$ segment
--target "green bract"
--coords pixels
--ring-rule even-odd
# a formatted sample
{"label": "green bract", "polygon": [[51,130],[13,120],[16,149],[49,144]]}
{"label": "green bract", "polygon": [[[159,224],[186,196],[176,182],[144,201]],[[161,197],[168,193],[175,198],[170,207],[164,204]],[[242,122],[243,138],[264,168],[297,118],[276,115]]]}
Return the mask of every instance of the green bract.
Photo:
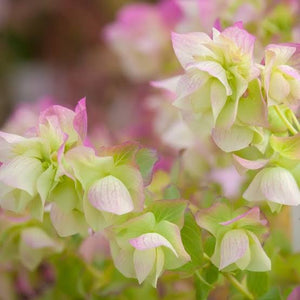
{"label": "green bract", "polygon": [[216,238],[216,242],[214,252],[210,260],[221,270],[227,271],[237,269],[261,272],[271,270],[271,264],[270,260],[264,251],[257,236],[258,234],[260,236],[267,231],[266,225],[268,221],[260,218],[260,211],[258,207],[254,207],[248,210],[244,209],[240,209],[233,212],[224,204],[216,204],[208,209],[200,210],[196,218],[198,225],[207,230]]}
{"label": "green bract", "polygon": [[190,257],[183,247],[178,226],[168,221],[164,220],[157,222],[153,213],[149,212],[140,216],[130,220],[120,225],[112,227],[108,233],[112,255],[115,265],[122,274],[127,277],[137,278],[140,284],[147,279],[155,288],[158,279],[164,270],[170,270],[175,269],[183,265],[189,261]]}

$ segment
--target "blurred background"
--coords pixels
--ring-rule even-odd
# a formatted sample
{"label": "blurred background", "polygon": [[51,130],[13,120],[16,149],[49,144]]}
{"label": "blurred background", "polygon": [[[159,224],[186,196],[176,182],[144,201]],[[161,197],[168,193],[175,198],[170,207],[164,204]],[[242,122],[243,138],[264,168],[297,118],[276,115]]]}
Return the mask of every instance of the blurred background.
{"label": "blurred background", "polygon": [[120,70],[120,65],[112,52],[105,46],[102,31],[105,25],[113,21],[119,8],[133,1],[123,0],[88,0],[44,0],[40,1],[28,0],[0,0],[0,124],[3,125],[17,105],[24,102],[31,105],[30,109],[34,111],[34,103],[42,99],[42,103],[48,101],[73,107],[78,100],[85,96],[87,97],[89,118],[91,125],[94,121],[110,118],[103,112],[113,105],[115,110],[118,109],[114,101],[123,97],[129,99],[137,96],[127,96],[132,93],[137,94],[141,89],[132,88],[133,84],[128,81]]}

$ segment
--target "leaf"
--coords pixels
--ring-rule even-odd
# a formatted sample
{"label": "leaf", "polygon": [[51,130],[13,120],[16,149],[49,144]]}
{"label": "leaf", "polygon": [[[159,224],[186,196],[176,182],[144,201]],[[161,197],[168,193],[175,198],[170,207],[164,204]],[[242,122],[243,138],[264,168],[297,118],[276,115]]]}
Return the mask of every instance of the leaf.
{"label": "leaf", "polygon": [[258,298],[258,300],[281,300],[283,299],[281,295],[280,290],[276,287],[272,287],[267,293],[262,296],[263,297]]}
{"label": "leaf", "polygon": [[166,188],[164,189],[164,193],[163,195],[164,199],[177,199],[181,198],[180,196],[180,192],[177,187],[173,184],[171,184]]}
{"label": "leaf", "polygon": [[135,157],[137,165],[138,165],[143,178],[144,183],[145,185],[149,185],[152,179],[152,173],[153,167],[157,161],[158,159],[156,151],[151,149],[143,148],[136,153],[136,157]]}
{"label": "leaf", "polygon": [[115,165],[117,166],[123,164],[129,163],[129,162],[133,161],[135,155],[138,150],[139,146],[137,143],[130,142],[126,142],[126,143],[111,148],[110,151],[114,158]]}
{"label": "leaf", "polygon": [[265,294],[268,291],[269,287],[269,272],[248,272],[247,277],[247,286],[250,292],[257,296],[261,296]]}
{"label": "leaf", "polygon": [[194,277],[194,281],[196,293],[196,300],[207,300],[209,294],[212,289],[212,286],[206,282],[204,278],[203,277],[201,281],[201,277],[199,277],[195,275]]}
{"label": "leaf", "polygon": [[191,212],[188,212],[185,216],[185,222],[183,227],[181,231],[181,236],[183,244],[187,252],[190,256],[191,260],[188,264],[193,267],[197,268],[198,267],[202,264],[203,260],[203,249],[201,235],[201,230],[197,224]]}
{"label": "leaf", "polygon": [[183,220],[183,215],[186,208],[187,204],[185,201],[181,200],[158,200],[160,201],[156,201],[148,208],[155,216],[157,223],[163,220],[165,220],[175,224],[180,224]]}
{"label": "leaf", "polygon": [[219,271],[217,267],[215,266],[216,265],[210,264],[210,266],[203,271],[204,276],[206,280],[208,283],[212,284],[218,280],[219,275]]}

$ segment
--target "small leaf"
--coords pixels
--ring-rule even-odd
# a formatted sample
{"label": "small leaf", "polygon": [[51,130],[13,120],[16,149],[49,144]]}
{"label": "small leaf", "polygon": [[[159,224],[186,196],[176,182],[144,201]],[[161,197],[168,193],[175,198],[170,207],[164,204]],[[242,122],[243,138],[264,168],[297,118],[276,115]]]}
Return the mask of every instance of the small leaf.
{"label": "small leaf", "polygon": [[161,201],[156,201],[149,207],[149,211],[151,211],[155,216],[156,221],[159,222],[163,220],[165,220],[175,224],[181,223],[185,209],[186,209],[187,204],[185,201],[181,200],[159,200]]}
{"label": "small leaf", "polygon": [[207,300],[208,298],[208,296],[212,288],[211,286],[204,281],[199,278],[199,277],[195,275],[194,277],[194,281],[196,293],[196,300]]}
{"label": "small leaf", "polygon": [[202,263],[203,259],[203,251],[201,235],[201,230],[197,224],[192,213],[188,212],[185,217],[185,222],[183,227],[181,231],[181,236],[183,244],[187,252],[190,256],[192,261],[188,263],[195,267],[199,267]]}
{"label": "small leaf", "polygon": [[262,296],[263,297],[258,298],[258,300],[281,300],[283,299],[278,288],[276,287],[272,287],[267,293]]}
{"label": "small leaf", "polygon": [[250,292],[257,296],[261,296],[265,294],[268,291],[269,287],[269,272],[248,272],[247,279],[247,286]]}
{"label": "small leaf", "polygon": [[137,165],[138,165],[144,181],[145,185],[149,185],[151,181],[152,177],[152,173],[153,167],[155,164],[158,158],[157,159],[157,154],[155,150],[145,148],[142,148],[136,153],[136,157],[135,157]]}
{"label": "small leaf", "polygon": [[163,195],[164,199],[177,199],[181,198],[180,196],[180,192],[176,186],[172,184],[171,184],[166,188],[164,189],[164,193]]}

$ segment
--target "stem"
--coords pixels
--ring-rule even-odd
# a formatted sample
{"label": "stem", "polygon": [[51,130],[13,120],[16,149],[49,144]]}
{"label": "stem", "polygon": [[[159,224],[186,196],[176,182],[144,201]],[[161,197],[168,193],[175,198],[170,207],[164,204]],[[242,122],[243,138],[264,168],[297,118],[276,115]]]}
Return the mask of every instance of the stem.
{"label": "stem", "polygon": [[195,272],[195,274],[201,282],[202,282],[211,288],[214,288],[214,286],[207,282],[202,276],[198,270]]}
{"label": "stem", "polygon": [[286,117],[282,112],[278,106],[279,105],[276,105],[274,106],[275,110],[280,118],[290,131],[293,135],[296,135],[298,132],[297,131],[291,124],[287,119]]}
{"label": "stem", "polygon": [[298,120],[295,115],[292,111],[289,111],[289,113],[296,126],[297,130],[300,131],[300,125]]}
{"label": "stem", "polygon": [[226,277],[231,284],[240,292],[248,299],[253,300],[255,299],[253,295],[234,277],[231,275],[227,273],[222,273],[224,277]]}

